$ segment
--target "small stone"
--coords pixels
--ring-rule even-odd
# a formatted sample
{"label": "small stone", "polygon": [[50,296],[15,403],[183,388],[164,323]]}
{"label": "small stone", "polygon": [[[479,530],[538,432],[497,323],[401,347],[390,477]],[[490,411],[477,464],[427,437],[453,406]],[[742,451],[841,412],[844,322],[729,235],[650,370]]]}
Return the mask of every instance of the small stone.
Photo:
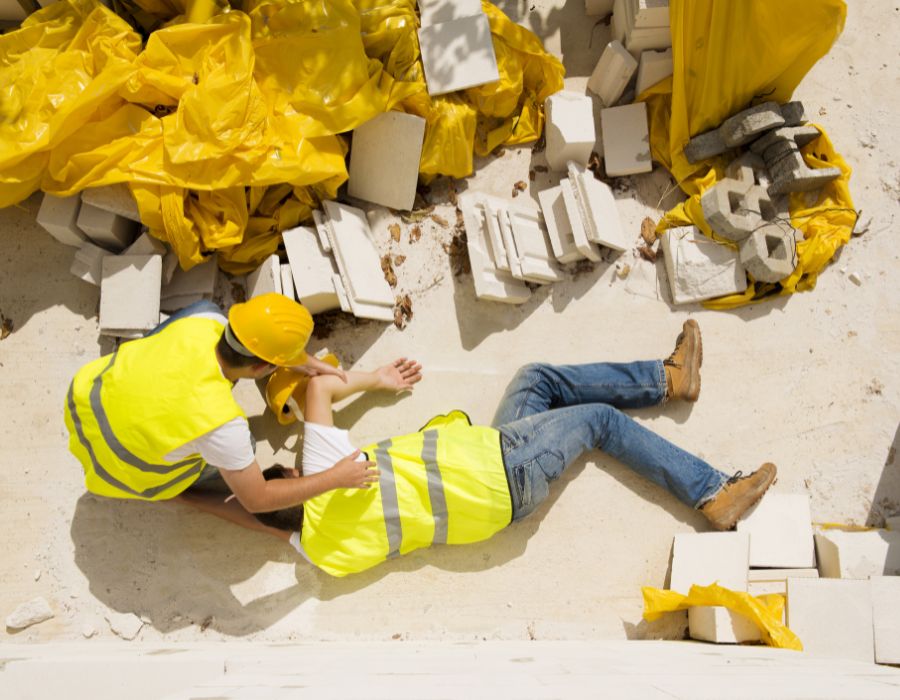
{"label": "small stone", "polygon": [[52,618],[54,614],[45,598],[41,597],[37,597],[17,607],[6,619],[6,627],[13,630],[24,629]]}
{"label": "small stone", "polygon": [[38,581],[41,578],[42,572],[40,569],[36,569],[38,570],[35,570],[34,575],[33,574],[34,581]]}
{"label": "small stone", "polygon": [[88,639],[92,637],[97,634],[96,628],[92,625],[88,623],[82,626],[81,632],[84,638]]}
{"label": "small stone", "polygon": [[856,285],[861,287],[862,280],[859,274],[855,272],[851,272],[848,276],[848,279]]}
{"label": "small stone", "polygon": [[124,614],[109,612],[105,616],[111,630],[118,636],[126,640],[132,640],[137,636],[144,624],[140,618],[133,614],[129,613]]}

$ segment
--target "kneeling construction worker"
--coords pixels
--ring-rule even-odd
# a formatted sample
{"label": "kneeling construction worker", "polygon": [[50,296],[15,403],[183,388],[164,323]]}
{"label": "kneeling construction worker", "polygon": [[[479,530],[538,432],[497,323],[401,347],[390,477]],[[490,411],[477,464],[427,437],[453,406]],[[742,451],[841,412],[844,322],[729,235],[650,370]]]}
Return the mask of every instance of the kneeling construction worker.
{"label": "kneeling construction worker", "polygon": [[[246,416],[231,393],[236,380],[262,378],[281,366],[312,374],[326,373],[341,384],[346,378],[343,372],[304,353],[314,320],[303,306],[280,294],[265,294],[231,308],[227,319],[214,304],[202,301],[177,313],[145,337],[124,343],[113,353],[90,362],[78,371],[68,391],[65,412],[71,450],[83,465],[87,490],[100,496],[151,500],[178,499],[259,531],[270,530],[251,514],[292,507],[334,488],[365,485],[368,477],[365,466],[350,459],[337,460],[334,468],[314,476],[266,481],[255,456],[255,447]],[[236,498],[224,503],[191,488],[220,476]]]}
{"label": "kneeling construction worker", "polygon": [[[335,577],[362,571],[386,560],[432,544],[461,544],[481,541],[532,512],[548,496],[550,484],[585,451],[598,448],[670,492],[689,507],[698,508],[716,529],[731,529],[746,510],[758,501],[775,478],[777,468],[768,462],[749,476],[727,475],[636,423],[619,409],[648,407],[670,400],[696,401],[700,392],[701,336],[696,321],[687,321],[668,360],[557,366],[546,364],[529,364],[518,371],[496,411],[493,427],[473,426],[460,410],[433,419],[417,432],[388,439],[363,448],[372,483],[357,490],[340,489],[313,496],[304,505],[300,531],[278,534],[315,565]],[[382,389],[397,391],[410,389],[421,377],[419,365],[403,358],[374,372],[347,372],[346,383],[333,376],[313,376],[306,387],[303,466],[304,475],[324,474],[338,458],[358,455],[345,432],[333,426],[332,403],[359,391]]]}

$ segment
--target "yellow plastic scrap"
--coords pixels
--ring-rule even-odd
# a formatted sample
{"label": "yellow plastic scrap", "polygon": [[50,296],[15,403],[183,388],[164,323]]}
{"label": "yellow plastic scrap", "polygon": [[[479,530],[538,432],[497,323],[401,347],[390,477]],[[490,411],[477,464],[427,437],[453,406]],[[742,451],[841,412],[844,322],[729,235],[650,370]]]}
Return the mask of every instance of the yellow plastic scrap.
{"label": "yellow plastic scrap", "polygon": [[653,621],[661,617],[664,613],[687,609],[696,606],[721,606],[741,615],[755,624],[759,628],[763,642],[770,646],[801,651],[803,648],[800,639],[781,622],[784,609],[784,597],[778,594],[772,594],[755,597],[746,592],[729,590],[716,584],[706,586],[693,585],[687,596],[675,591],[646,587],[642,588],[644,603],[644,620]]}
{"label": "yellow plastic scrap", "polygon": [[[750,3],[716,0],[697,2],[671,0],[670,17],[673,47],[673,75],[638,96],[647,102],[652,156],[668,169],[689,198],[664,215],[657,228],[660,233],[674,226],[696,225],[707,235],[712,235],[698,202],[702,193],[724,177],[724,169],[735,154],[731,152],[690,165],[682,152],[691,137],[717,127],[722,121],[745,108],[764,101],[788,102],[803,76],[826,53],[842,31],[846,15],[844,0],[761,0]],[[827,265],[839,247],[848,242],[857,218],[849,190],[850,168],[833,147],[823,129],[820,137],[801,149],[808,167],[840,167],[842,176],[814,193],[793,193],[790,198],[791,224],[805,235],[797,247],[798,263],[793,274],[778,284],[762,284],[750,279],[747,292],[705,302],[708,308],[725,309],[759,301],[773,294],[786,294],[814,289],[818,273]]]}

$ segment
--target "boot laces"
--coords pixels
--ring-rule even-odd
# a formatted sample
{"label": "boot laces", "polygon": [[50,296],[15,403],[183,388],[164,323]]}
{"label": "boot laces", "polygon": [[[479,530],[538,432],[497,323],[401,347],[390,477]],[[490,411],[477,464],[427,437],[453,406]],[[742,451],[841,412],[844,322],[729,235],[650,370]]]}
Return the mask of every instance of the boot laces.
{"label": "boot laces", "polygon": [[730,485],[734,483],[747,477],[743,475],[743,472],[739,470],[735,474],[728,478],[726,484]]}
{"label": "boot laces", "polygon": [[671,366],[680,369],[682,367],[681,363],[677,362],[676,358],[680,351],[685,340],[685,334],[682,332],[677,336],[675,348],[668,358],[663,361],[663,365]]}

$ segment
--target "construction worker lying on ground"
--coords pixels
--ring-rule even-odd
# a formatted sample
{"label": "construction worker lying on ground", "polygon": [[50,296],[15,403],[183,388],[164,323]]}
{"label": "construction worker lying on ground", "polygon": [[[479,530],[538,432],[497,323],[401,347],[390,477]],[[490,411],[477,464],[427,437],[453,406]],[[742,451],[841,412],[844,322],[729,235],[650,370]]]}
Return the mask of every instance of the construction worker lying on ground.
{"label": "construction worker lying on ground", "polygon": [[70,449],[83,465],[87,490],[105,497],[153,500],[174,499],[205,509],[208,499],[202,492],[193,498],[193,488],[220,476],[237,497],[225,506],[228,518],[256,529],[268,530],[248,512],[266,512],[291,507],[334,488],[365,484],[365,468],[349,458],[339,460],[329,472],[291,480],[267,481],[262,475],[246,416],[231,393],[237,379],[265,377],[278,367],[289,367],[314,375],[330,376],[339,384],[346,380],[344,372],[307,355],[304,350],[313,328],[313,319],[302,305],[280,294],[265,294],[231,307],[227,321],[219,307],[202,301],[175,314],[142,339],[125,342],[113,353],[90,362],[78,371],[68,391],[65,418],[70,435]]}
{"label": "construction worker lying on ground", "polygon": [[716,529],[731,529],[746,510],[759,500],[776,476],[776,467],[768,462],[748,476],[729,476],[636,423],[619,409],[648,407],[670,400],[696,401],[699,396],[702,349],[700,329],[694,320],[686,321],[668,360],[557,366],[533,363],[519,370],[501,401],[491,427],[473,426],[461,411],[437,417],[415,433],[387,439],[364,448],[364,456],[355,451],[346,432],[333,426],[332,404],[358,391],[411,389],[421,378],[419,365],[403,358],[374,372],[348,372],[346,383],[333,376],[314,376],[307,382],[302,466],[304,475],[324,473],[336,461],[350,454],[368,468],[370,484],[358,489],[339,489],[314,496],[304,504],[300,532],[271,531],[290,543],[312,563],[335,577],[362,571],[390,558],[433,544],[460,544],[481,541],[535,510],[548,495],[550,484],[585,451],[598,448],[669,491],[689,507],[698,508]]}

